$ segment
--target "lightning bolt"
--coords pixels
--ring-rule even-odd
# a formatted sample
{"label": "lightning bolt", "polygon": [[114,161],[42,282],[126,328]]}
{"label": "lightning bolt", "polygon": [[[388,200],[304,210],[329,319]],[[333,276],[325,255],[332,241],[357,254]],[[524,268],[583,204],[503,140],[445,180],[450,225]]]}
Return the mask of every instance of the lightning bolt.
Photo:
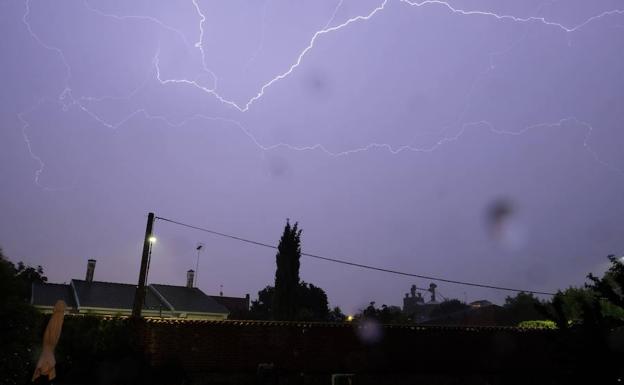
{"label": "lightning bolt", "polygon": [[[263,96],[268,88],[292,74],[301,64],[304,58],[314,47],[317,41],[321,36],[333,33],[345,28],[352,24],[369,20],[386,8],[389,0],[384,0],[381,4],[372,10],[366,15],[355,16],[338,25],[331,27],[326,27],[314,33],[307,46],[302,50],[293,64],[284,72],[275,76],[263,85],[256,94],[243,104],[239,104],[223,96],[216,91],[217,87],[209,88],[202,86],[195,81],[186,79],[163,79],[160,75],[160,68],[157,72],[159,82],[164,85],[169,84],[186,84],[210,94],[219,101],[242,112],[247,112],[252,105]],[[467,10],[453,7],[449,2],[437,0],[429,0],[418,2],[407,0],[396,0],[411,7],[440,6],[456,14],[464,16],[477,16],[488,17],[503,21],[509,21],[517,23],[539,23],[549,27],[554,27],[568,33],[576,32],[591,23],[607,16],[624,14],[624,10],[615,10],[605,11],[597,15],[592,16],[581,23],[573,26],[567,26],[563,24],[547,20],[546,18],[534,16],[524,18],[515,16],[479,10]],[[203,26],[206,18],[196,0],[192,0],[200,19],[199,27],[200,35],[196,47],[201,51],[203,67],[207,69],[203,44],[204,31]]]}
{"label": "lightning bolt", "polygon": [[[261,144],[252,133],[236,120],[197,114],[178,122],[171,121],[166,116],[152,115],[145,109],[138,109],[117,122],[110,122],[93,112],[86,106],[84,102],[97,103],[105,100],[131,98],[143,87],[147,81],[125,96],[90,97],[86,96],[74,97],[70,85],[72,74],[71,66],[62,50],[43,41],[33,30],[28,20],[31,12],[30,0],[25,0],[25,10],[22,21],[31,37],[43,48],[57,53],[65,68],[64,86],[58,97],[64,111],[72,107],[79,108],[97,122],[110,129],[117,129],[137,116],[159,120],[172,127],[178,127],[197,119],[227,122],[237,127],[244,134],[261,150],[268,151],[283,148],[296,151],[319,151],[331,157],[340,157],[378,149],[394,154],[405,152],[430,152],[447,143],[459,140],[469,128],[482,126],[497,135],[520,135],[532,129],[551,127],[560,127],[566,124],[577,124],[588,130],[584,142],[585,147],[599,163],[624,176],[623,171],[603,161],[588,144],[593,128],[590,124],[573,117],[564,118],[554,123],[538,123],[516,132],[500,130],[487,121],[464,123],[455,135],[444,137],[430,147],[418,147],[411,145],[393,146],[386,143],[371,143],[362,147],[336,152],[329,151],[322,143],[306,146],[295,146],[285,143],[267,145]],[[248,111],[254,103],[263,97],[268,89],[276,83],[289,77],[302,63],[307,54],[313,49],[321,37],[337,32],[355,23],[366,22],[382,12],[388,5],[390,0],[385,0],[366,14],[352,17],[337,25],[331,26],[344,0],[338,2],[329,20],[324,27],[313,34],[308,43],[288,68],[263,84],[255,94],[243,103],[238,103],[223,96],[217,91],[218,81],[216,74],[209,69],[203,44],[205,35],[204,26],[206,19],[197,0],[191,0],[199,19],[199,36],[193,47],[199,50],[202,67],[213,79],[212,87],[207,87],[188,79],[166,79],[161,73],[159,51],[157,51],[153,61],[154,70],[153,75],[160,85],[177,84],[188,85],[211,95],[223,104],[243,113]],[[590,17],[578,24],[570,26],[535,16],[522,17],[479,10],[470,10],[454,7],[449,2],[436,0],[417,1],[405,0],[396,0],[396,2],[412,8],[440,7],[460,16],[473,17],[485,17],[517,23],[533,23],[558,29],[565,33],[577,32],[591,23],[608,16],[623,15],[624,11],[618,9],[606,11]],[[151,16],[128,16],[106,13],[91,6],[88,1],[84,0],[83,5],[90,11],[104,17],[122,21],[136,21],[152,23],[177,35],[186,47],[192,47],[187,38],[181,31]],[[31,141],[27,133],[29,126],[26,116],[38,108],[41,102],[28,110],[18,114],[22,127],[23,138],[30,155],[40,166],[35,173],[35,183],[41,187],[39,179],[45,167],[43,160],[33,152]],[[484,74],[493,68],[493,56],[500,53],[492,53],[490,57],[490,67]],[[262,47],[262,42],[251,60],[253,60]],[[467,104],[460,116],[459,121],[467,109]],[[483,74],[475,79],[475,85]],[[473,92],[474,84],[469,93]]]}
{"label": "lightning bolt", "polygon": [[183,32],[167,24],[156,18],[150,16],[136,15],[120,15],[103,12],[102,10],[92,7],[88,0],[83,0],[83,4],[86,9],[103,17],[110,18],[120,21],[124,21],[133,20],[143,21],[156,24],[164,29],[174,33],[182,40],[185,46],[190,48],[191,45]]}
{"label": "lightning bolt", "polygon": [[431,5],[441,6],[456,14],[467,16],[482,16],[494,18],[500,20],[504,20],[522,23],[536,22],[548,26],[557,28],[565,32],[571,33],[579,30],[591,23],[607,16],[624,14],[624,10],[609,10],[593,16],[578,24],[573,26],[567,26],[563,24],[547,20],[546,18],[533,16],[523,18],[504,14],[499,14],[492,12],[477,10],[467,10],[453,7],[451,4],[445,1],[435,0],[427,0],[418,2],[407,0],[397,0],[414,7],[421,7]]}
{"label": "lightning bolt", "polygon": [[[213,89],[202,86],[193,80],[183,79],[162,79],[157,60],[157,79],[162,84],[187,84],[212,95],[220,102],[236,109],[241,112],[247,112],[252,104],[263,97],[266,90],[277,82],[287,77],[301,64],[304,57],[314,46],[316,41],[320,36],[337,31],[351,24],[359,21],[368,20],[380,11],[384,9],[389,0],[384,0],[382,4],[371,11],[368,15],[358,16],[351,18],[339,25],[319,30],[314,34],[309,43],[299,55],[296,61],[291,65],[287,71],[276,76],[262,86],[255,96],[251,97],[244,105],[238,105],[235,101],[227,99],[216,92],[216,85]],[[196,47],[201,50],[203,67],[207,68],[205,61],[205,53],[203,47],[203,39],[204,33],[203,24],[206,19],[201,10],[196,0],[192,0],[200,17],[200,25],[199,23],[200,36],[199,40],[196,44]]]}
{"label": "lightning bolt", "polygon": [[38,163],[39,167],[35,172],[34,182],[38,186],[47,189],[47,188],[41,185],[39,179],[41,174],[44,170],[45,164],[41,158],[33,151],[32,146],[30,139],[27,133],[27,130],[30,126],[28,122],[24,116],[28,113],[33,111],[39,107],[43,100],[40,100],[37,104],[33,106],[30,110],[18,113],[18,118],[22,124],[21,128],[22,136],[28,150],[30,157]]}

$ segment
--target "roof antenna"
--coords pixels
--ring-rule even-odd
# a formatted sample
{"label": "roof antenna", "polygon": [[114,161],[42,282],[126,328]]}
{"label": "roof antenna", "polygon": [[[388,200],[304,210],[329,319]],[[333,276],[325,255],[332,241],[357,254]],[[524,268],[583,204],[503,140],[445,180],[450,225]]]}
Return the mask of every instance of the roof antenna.
{"label": "roof antenna", "polygon": [[195,273],[195,280],[194,287],[197,287],[197,280],[199,269],[198,271],[199,262],[200,252],[204,246],[204,244],[200,242],[199,242],[196,247],[197,253],[197,257]]}
{"label": "roof antenna", "polygon": [[220,288],[220,296],[223,296],[223,286],[221,283]]}

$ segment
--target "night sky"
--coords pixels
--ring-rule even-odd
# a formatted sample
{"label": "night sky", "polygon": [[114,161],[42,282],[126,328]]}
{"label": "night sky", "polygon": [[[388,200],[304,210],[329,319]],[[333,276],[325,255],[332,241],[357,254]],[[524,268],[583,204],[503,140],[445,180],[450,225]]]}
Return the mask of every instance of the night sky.
{"label": "night sky", "polygon": [[[147,212],[262,242],[277,244],[287,217],[303,229],[303,251],[418,274],[543,291],[583,284],[587,272],[602,272],[609,255],[624,251],[624,0],[509,1],[493,0],[435,1],[365,0],[125,1],[38,1],[0,0],[0,245],[10,259],[43,266],[52,283],[84,278],[87,258],[97,258],[95,280],[136,283]],[[253,296],[274,279],[275,251],[217,237],[158,221],[149,282],[184,285],[186,270],[195,266],[195,245],[205,243],[199,266],[199,287],[206,292]],[[302,257],[301,278],[325,289],[331,303],[351,313],[372,301],[399,306],[412,283],[425,288],[429,281],[348,267]],[[470,301],[485,298],[499,303],[510,293],[437,283],[442,295]]]}

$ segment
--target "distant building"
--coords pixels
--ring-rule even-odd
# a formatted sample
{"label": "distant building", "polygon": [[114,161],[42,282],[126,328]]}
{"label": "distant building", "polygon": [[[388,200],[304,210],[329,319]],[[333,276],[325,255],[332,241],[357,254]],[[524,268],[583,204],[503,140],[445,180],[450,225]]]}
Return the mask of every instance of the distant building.
{"label": "distant building", "polygon": [[[51,312],[56,300],[63,300],[67,305],[68,311],[75,314],[85,314],[107,316],[131,316],[137,286],[130,284],[94,281],[95,260],[89,260],[85,280],[72,279],[70,284],[40,283],[33,283],[31,298],[31,304],[43,312]],[[193,285],[194,270],[188,270],[187,275],[187,286],[180,286],[157,284],[151,284],[146,287],[146,295],[142,310],[143,317],[190,319],[219,320],[226,319],[231,314],[244,313],[249,307],[249,294],[245,298],[214,296],[207,295]]]}
{"label": "distant building", "polygon": [[482,308],[484,307],[493,306],[494,304],[487,300],[478,300],[470,303],[469,306],[472,308]]}
{"label": "distant building", "polygon": [[416,284],[411,286],[410,293],[406,293],[403,299],[403,312],[412,318],[416,322],[423,322],[428,320],[432,311],[439,305],[439,303],[436,298],[436,291],[437,285],[431,283],[428,290],[431,294],[430,301],[426,302],[423,296],[417,290]]}

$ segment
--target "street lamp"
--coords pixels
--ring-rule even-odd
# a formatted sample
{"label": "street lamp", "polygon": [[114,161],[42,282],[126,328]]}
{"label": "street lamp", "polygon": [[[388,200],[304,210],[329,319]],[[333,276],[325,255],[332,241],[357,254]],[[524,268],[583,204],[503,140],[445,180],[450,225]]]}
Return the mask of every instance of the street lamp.
{"label": "street lamp", "polygon": [[148,280],[149,269],[151,260],[152,247],[155,242],[156,244],[157,239],[154,235],[150,235],[149,239],[148,237],[149,247],[148,252],[147,265],[145,279],[146,284]]}

